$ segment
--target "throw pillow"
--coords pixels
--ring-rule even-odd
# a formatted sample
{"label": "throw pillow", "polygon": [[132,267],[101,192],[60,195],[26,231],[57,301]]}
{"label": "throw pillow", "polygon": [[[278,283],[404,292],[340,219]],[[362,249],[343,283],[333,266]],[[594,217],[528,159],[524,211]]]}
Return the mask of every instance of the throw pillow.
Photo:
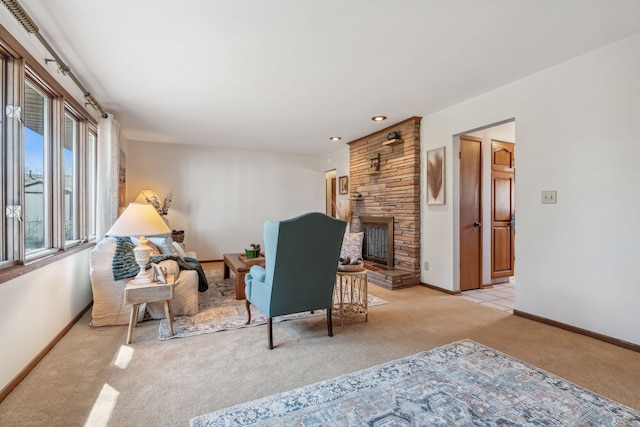
{"label": "throw pillow", "polygon": [[162,254],[167,255],[177,255],[173,249],[171,245],[171,240],[166,237],[147,237],[147,240],[151,241],[158,248]]}
{"label": "throw pillow", "polygon": [[364,233],[362,232],[358,232],[356,233],[345,233],[343,240],[340,257],[345,259],[348,258],[352,260],[362,259],[362,248]]}
{"label": "throw pillow", "polygon": [[171,245],[173,249],[176,254],[177,255],[183,258],[187,256],[187,255],[182,246],[180,243],[173,241]]}

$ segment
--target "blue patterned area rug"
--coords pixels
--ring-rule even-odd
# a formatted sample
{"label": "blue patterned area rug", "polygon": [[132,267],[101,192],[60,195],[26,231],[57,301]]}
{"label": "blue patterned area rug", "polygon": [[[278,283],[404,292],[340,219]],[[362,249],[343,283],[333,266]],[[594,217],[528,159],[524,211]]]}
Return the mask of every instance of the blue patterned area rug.
{"label": "blue patterned area rug", "polygon": [[[250,325],[245,324],[247,318],[245,300],[235,300],[235,277],[222,279],[222,269],[218,270],[205,270],[209,286],[208,290],[199,294],[199,312],[191,316],[176,316],[172,324],[174,334],[170,337],[167,325],[166,319],[162,319],[159,326],[159,340],[166,340],[174,338],[186,337],[222,331],[264,325],[268,322],[266,316],[253,306],[251,307],[252,321]],[[313,313],[306,312],[277,317],[273,319],[273,323],[316,316],[325,316],[325,310],[320,310]],[[369,293],[368,298],[368,306],[373,307],[379,305],[387,304],[388,302]],[[334,316],[334,328],[340,322]],[[358,321],[357,317],[351,321]]]}
{"label": "blue patterned area rug", "polygon": [[600,396],[563,379],[470,340],[464,340],[333,379],[193,418],[190,422],[191,427],[219,426],[450,426],[640,426],[640,412]]}

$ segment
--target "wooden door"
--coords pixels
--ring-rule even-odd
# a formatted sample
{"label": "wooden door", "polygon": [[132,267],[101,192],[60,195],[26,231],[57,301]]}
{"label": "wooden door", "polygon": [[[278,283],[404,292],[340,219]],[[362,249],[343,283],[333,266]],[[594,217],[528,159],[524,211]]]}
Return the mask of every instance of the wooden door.
{"label": "wooden door", "polygon": [[482,139],[464,135],[460,139],[460,252],[460,291],[481,288],[482,278],[482,206],[481,202],[482,144]]}
{"label": "wooden door", "polygon": [[[331,193],[330,197],[331,201],[330,205],[331,205],[328,210],[330,209],[331,211],[330,215],[334,217],[336,216],[336,178],[335,176],[331,178],[331,183],[330,185],[331,189]],[[329,212],[326,213],[329,214]]]}
{"label": "wooden door", "polygon": [[515,233],[515,145],[511,143],[498,141],[492,141],[491,157],[492,201],[492,222],[491,227],[492,244],[491,263],[492,269],[491,278],[504,278],[514,275],[515,255],[514,251]]}

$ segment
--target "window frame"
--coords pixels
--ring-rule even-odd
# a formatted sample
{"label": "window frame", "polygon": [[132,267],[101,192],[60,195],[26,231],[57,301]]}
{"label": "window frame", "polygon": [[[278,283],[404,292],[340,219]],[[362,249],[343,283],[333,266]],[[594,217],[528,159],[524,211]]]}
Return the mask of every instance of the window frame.
{"label": "window frame", "polygon": [[[55,183],[55,176],[57,172],[56,139],[55,135],[56,95],[50,88],[40,82],[39,78],[27,67],[25,71],[25,78],[23,82],[23,100],[21,104],[22,112],[21,125],[21,140],[13,140],[14,144],[22,147],[22,160],[16,172],[23,178],[26,172],[24,168],[25,155],[24,151],[26,102],[26,89],[27,83],[46,98],[43,114],[43,157],[43,169],[42,173],[43,187],[43,247],[28,253],[26,247],[26,232],[25,228],[26,222],[26,187],[23,179],[20,198],[22,209],[22,230],[21,235],[23,251],[17,255],[27,262],[34,259],[52,254],[58,250],[59,240],[56,236],[56,225],[57,217],[55,213],[56,200],[55,195],[59,188]],[[8,140],[6,144],[12,144]]]}
{"label": "window frame", "polygon": [[[5,113],[7,105],[20,106],[21,114],[19,118],[7,117],[0,121],[0,164],[5,173],[0,174],[0,205],[3,215],[0,227],[2,238],[0,245],[0,284],[49,264],[72,254],[89,248],[95,244],[95,218],[88,218],[89,212],[95,216],[96,190],[96,176],[90,179],[89,174],[96,174],[98,134],[97,114],[76,100],[4,27],[0,26],[0,107]],[[45,165],[48,180],[46,202],[49,206],[47,214],[49,228],[46,233],[49,242],[44,248],[27,256],[25,252],[25,227],[18,218],[6,218],[5,206],[21,205],[24,218],[25,193],[24,188],[25,167],[23,114],[25,110],[25,85],[27,81],[50,98],[50,122],[47,128],[52,140],[45,144],[48,158]],[[64,119],[66,113],[76,119],[77,135],[74,155],[74,200],[75,230],[73,240],[65,241],[64,170]],[[93,225],[93,230],[88,229],[89,224]],[[88,147],[90,141],[93,147]]]}

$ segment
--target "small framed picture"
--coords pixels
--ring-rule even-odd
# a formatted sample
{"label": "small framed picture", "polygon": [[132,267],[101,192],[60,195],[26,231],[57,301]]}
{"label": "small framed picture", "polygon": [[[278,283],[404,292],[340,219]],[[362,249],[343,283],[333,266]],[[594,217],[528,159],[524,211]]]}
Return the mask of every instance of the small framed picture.
{"label": "small framed picture", "polygon": [[339,194],[347,194],[348,192],[348,176],[340,176],[338,182],[338,186]]}
{"label": "small framed picture", "polygon": [[159,284],[166,284],[167,282],[166,277],[164,273],[162,268],[158,264],[152,263],[154,281]]}

